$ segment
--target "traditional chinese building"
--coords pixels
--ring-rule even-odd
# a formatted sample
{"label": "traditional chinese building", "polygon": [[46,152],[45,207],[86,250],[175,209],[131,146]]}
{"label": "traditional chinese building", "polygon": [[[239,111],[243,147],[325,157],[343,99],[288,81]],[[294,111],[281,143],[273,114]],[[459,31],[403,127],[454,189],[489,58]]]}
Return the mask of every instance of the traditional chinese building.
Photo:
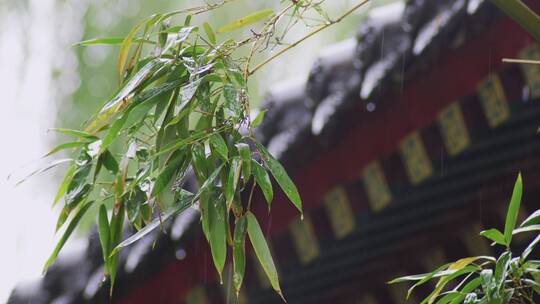
{"label": "traditional chinese building", "polygon": [[[526,32],[485,0],[413,0],[372,11],[359,30],[358,37],[331,47],[322,53],[307,82],[292,82],[270,93],[265,104],[269,111],[265,122],[258,131],[261,139],[286,166],[298,187],[304,202],[306,218],[302,221],[283,195],[278,192],[269,215],[261,195],[256,196],[255,210],[268,237],[279,272],[284,293],[289,303],[404,303],[406,285],[386,285],[387,281],[400,275],[430,271],[446,261],[466,256],[489,253],[495,250],[477,235],[482,228],[501,227],[515,177],[521,171],[524,179],[523,216],[540,205],[540,140],[537,135],[540,124],[540,66],[504,64],[502,57],[540,59],[540,48]],[[120,270],[113,303],[237,303],[230,284],[230,264],[223,286],[219,281],[195,210],[188,210],[166,226],[167,234],[154,234],[127,249],[121,256]],[[13,293],[9,303],[104,303],[108,301],[108,285],[100,285],[103,272],[98,237],[92,234],[85,252],[61,257],[41,281],[18,287]],[[280,303],[251,253],[245,280],[246,284],[238,303]],[[407,302],[414,303],[429,290],[428,286]],[[526,1],[535,11],[540,11],[540,2]]]}

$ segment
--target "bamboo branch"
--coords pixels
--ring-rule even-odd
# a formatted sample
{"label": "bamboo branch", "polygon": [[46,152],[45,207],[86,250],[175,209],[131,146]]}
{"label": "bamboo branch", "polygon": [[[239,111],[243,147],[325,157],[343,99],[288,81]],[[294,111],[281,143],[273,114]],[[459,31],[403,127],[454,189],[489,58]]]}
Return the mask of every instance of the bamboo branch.
{"label": "bamboo branch", "polygon": [[333,25],[338,23],[358,9],[370,1],[368,0],[363,0],[341,15],[336,19],[314,30],[285,48],[281,50],[269,58],[258,64],[253,70],[249,71],[249,75],[252,75],[261,68],[267,64],[291,49],[302,43],[313,36]]}

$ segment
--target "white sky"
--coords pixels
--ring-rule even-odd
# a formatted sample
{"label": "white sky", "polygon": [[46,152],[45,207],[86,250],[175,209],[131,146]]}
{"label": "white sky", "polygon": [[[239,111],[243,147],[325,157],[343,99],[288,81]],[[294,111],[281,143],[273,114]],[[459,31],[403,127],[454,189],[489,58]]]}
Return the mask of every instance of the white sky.
{"label": "white sky", "polygon": [[[12,288],[17,282],[39,277],[43,265],[54,244],[55,213],[51,209],[51,201],[58,182],[51,173],[31,179],[18,187],[13,186],[19,177],[38,165],[36,161],[48,150],[54,136],[46,130],[54,126],[56,110],[55,92],[52,81],[52,68],[58,68],[71,60],[59,60],[58,56],[66,55],[57,49],[59,39],[65,39],[68,32],[60,30],[55,22],[62,22],[57,17],[73,17],[73,11],[56,11],[54,0],[31,0],[27,9],[14,9],[18,1],[0,3],[0,30],[0,56],[0,130],[2,130],[2,142],[0,150],[0,218],[0,235],[2,250],[0,250],[0,302],[6,301]],[[7,179],[9,173],[15,173],[14,177]]]}

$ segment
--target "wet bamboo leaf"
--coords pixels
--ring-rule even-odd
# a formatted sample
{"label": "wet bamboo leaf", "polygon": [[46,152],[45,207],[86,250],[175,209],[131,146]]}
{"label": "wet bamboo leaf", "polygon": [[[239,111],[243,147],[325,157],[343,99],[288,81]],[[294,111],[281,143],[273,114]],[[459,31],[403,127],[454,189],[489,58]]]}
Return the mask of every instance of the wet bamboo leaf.
{"label": "wet bamboo leaf", "polygon": [[47,260],[43,269],[43,273],[45,273],[49,267],[56,259],[60,251],[78,224],[81,219],[87,211],[93,204],[90,202],[81,206],[67,227],[64,233],[50,256]]}
{"label": "wet bamboo leaf", "polygon": [[112,174],[116,174],[118,171],[119,167],[118,163],[112,154],[109,150],[105,150],[100,156],[100,160],[101,159],[103,164],[108,171]]}
{"label": "wet bamboo leaf", "polygon": [[90,141],[98,140],[99,138],[89,133],[84,131],[76,130],[61,128],[53,128],[52,131],[54,131],[79,138]]}
{"label": "wet bamboo leaf", "polygon": [[252,127],[256,127],[260,125],[264,120],[265,115],[267,111],[268,110],[262,110],[261,112],[260,110],[254,120],[253,118],[252,124],[251,122]]}
{"label": "wet bamboo leaf", "polygon": [[130,112],[131,108],[130,108],[124,112],[120,117],[116,119],[109,129],[107,133],[103,139],[100,147],[100,151],[102,152],[106,150],[113,142],[118,136],[125,124]]}
{"label": "wet bamboo leaf", "polygon": [[51,151],[44,155],[44,157],[46,157],[54,154],[58,152],[63,150],[77,148],[82,147],[88,144],[87,142],[77,141],[75,142],[69,142],[61,144],[52,149]]}
{"label": "wet bamboo leaf", "polygon": [[212,164],[206,157],[205,148],[201,145],[192,145],[192,163],[195,170],[195,174],[200,182],[209,176],[211,168]]}
{"label": "wet bamboo leaf", "polygon": [[107,112],[119,104],[123,101],[125,101],[129,94],[130,94],[145,80],[158,70],[158,69],[171,62],[171,60],[161,58],[157,58],[150,61],[145,65],[134,75],[127,81],[116,95],[109,101],[105,105],[101,110],[100,113],[103,114]]}
{"label": "wet bamboo leaf", "polygon": [[61,164],[74,161],[70,158],[66,158],[68,159],[61,159],[49,162],[47,165],[30,173],[30,174],[26,176],[17,182],[16,185],[19,185],[26,181],[29,178],[38,174],[44,173],[45,172]]}
{"label": "wet bamboo leaf", "polygon": [[233,31],[254,23],[258,22],[275,14],[272,9],[265,9],[251,14],[236,20],[230,23],[219,28],[218,33],[223,33]]}
{"label": "wet bamboo leaf", "polygon": [[233,264],[234,268],[233,277],[233,282],[237,297],[241,288],[244,276],[246,263],[245,250],[245,240],[247,228],[247,220],[246,216],[241,216],[237,221],[235,226],[233,244]]}
{"label": "wet bamboo leaf", "polygon": [[522,192],[523,187],[522,183],[521,172],[517,178],[515,184],[506,218],[505,224],[504,235],[506,243],[509,246],[511,243],[513,232],[516,224],[520,206],[521,202]]}
{"label": "wet bamboo leaf", "polygon": [[59,230],[63,225],[73,210],[74,209],[70,207],[72,206],[64,206],[64,207],[60,213],[57,220],[55,229],[55,233],[59,231]]}
{"label": "wet bamboo leaf", "polygon": [[433,278],[437,278],[443,276],[450,275],[457,270],[446,270],[451,263],[448,263],[441,266],[434,271],[430,273],[417,275],[409,276],[398,278],[389,282],[391,284],[400,283],[410,281],[418,281],[408,289],[406,299],[409,299],[411,295],[415,288],[424,284]]}
{"label": "wet bamboo leaf", "polygon": [[112,252],[112,254],[119,252],[120,249],[128,246],[132,244],[145,236],[161,225],[162,223],[179,214],[186,210],[193,205],[194,197],[192,193],[185,191],[186,195],[181,198],[176,202],[174,207],[169,210],[161,215],[161,216],[154,219],[143,228],[136,233],[126,239],[116,246]]}
{"label": "wet bamboo leaf", "polygon": [[480,232],[480,235],[485,237],[494,242],[500,245],[507,246],[506,240],[504,236],[499,230],[495,229],[491,229]]}
{"label": "wet bamboo leaf", "polygon": [[160,149],[159,152],[154,154],[154,158],[174,150],[176,150],[180,149],[184,147],[188,144],[196,141],[202,138],[207,134],[203,131],[199,131],[192,134],[190,137],[176,141],[170,143]]}
{"label": "wet bamboo leaf", "polygon": [[228,150],[227,145],[225,141],[219,133],[212,133],[209,139],[211,144],[222,158],[225,160],[229,159],[228,158]]}
{"label": "wet bamboo leaf", "polygon": [[540,210],[536,210],[535,212],[528,217],[527,218],[520,226],[520,227],[524,227],[532,225],[536,225],[540,224]]}
{"label": "wet bamboo leaf", "polygon": [[142,20],[131,29],[127,36],[123,39],[118,59],[118,73],[120,77],[123,77],[126,64],[130,48],[135,39],[136,34],[140,30],[142,26],[156,17],[156,15],[152,15]]}
{"label": "wet bamboo leaf", "polygon": [[110,230],[107,212],[105,205],[101,205],[99,210],[98,219],[98,223],[99,235],[104,261],[108,259],[110,252]]}
{"label": "wet bamboo leaf", "polygon": [[242,161],[238,157],[234,157],[231,161],[231,163],[226,185],[225,192],[226,203],[229,210],[231,207],[231,205],[234,198],[238,183],[239,178],[241,173]]}
{"label": "wet bamboo leaf", "polygon": [[193,26],[189,26],[185,25],[187,26],[181,28],[176,34],[176,37],[170,41],[169,45],[165,46],[165,51],[176,48],[177,46],[187,40],[187,39],[192,32],[194,32],[198,31],[198,27]]}
{"label": "wet bamboo leaf", "polygon": [[152,192],[152,197],[156,197],[168,186],[178,170],[182,167],[182,163],[186,163],[186,159],[184,153],[175,153],[167,163],[164,169],[161,171],[156,180]]}
{"label": "wet bamboo leaf", "polygon": [[240,94],[237,88],[230,84],[226,84],[224,87],[223,92],[225,100],[224,104],[224,108],[228,111],[228,114],[234,117],[240,117],[242,113],[242,108],[240,98]]}
{"label": "wet bamboo leaf", "polygon": [[279,282],[277,271],[272,257],[264,235],[256,218],[249,210],[245,215],[247,218],[247,230],[250,241],[258,259],[264,271],[269,279],[272,286],[275,291],[283,298]]}
{"label": "wet bamboo leaf", "polygon": [[286,195],[302,214],[302,202],[300,196],[296,187],[281,164],[267,151],[265,147],[258,143],[257,142],[257,147],[274,178],[275,178],[277,182]]}
{"label": "wet bamboo leaf", "polygon": [[80,203],[84,201],[90,192],[92,188],[93,187],[89,184],[83,184],[85,185],[80,185],[75,188],[71,191],[67,192],[65,202],[66,200],[66,205],[70,206],[70,208],[74,208],[75,207]]}
{"label": "wet bamboo leaf", "polygon": [[461,259],[449,265],[447,270],[454,271],[449,275],[441,277],[436,286],[433,292],[428,296],[427,301],[428,304],[432,304],[440,294],[444,288],[449,282],[458,277],[465,274],[476,271],[479,268],[476,266],[471,266],[470,264],[480,259],[485,258],[480,256],[478,257],[470,257]]}
{"label": "wet bamboo leaf", "polygon": [[496,283],[496,287],[497,289],[501,289],[505,280],[506,279],[510,263],[512,256],[511,252],[507,251],[506,251],[499,257],[496,263],[494,277]]}
{"label": "wet bamboo leaf", "polygon": [[519,0],[490,0],[510,17],[519,24],[531,35],[535,38],[537,42],[540,42],[540,17],[532,10],[525,4]]}
{"label": "wet bamboo leaf", "polygon": [[129,222],[134,226],[136,222],[139,217],[141,207],[147,200],[148,199],[145,193],[137,187],[130,194],[126,201],[127,203],[127,213]]}
{"label": "wet bamboo leaf", "polygon": [[105,38],[95,38],[82,41],[73,44],[73,46],[80,46],[99,45],[116,45],[120,44],[124,41],[124,37],[107,37]]}
{"label": "wet bamboo leaf", "polygon": [[478,278],[473,279],[466,284],[461,290],[461,292],[459,292],[457,296],[452,299],[451,300],[450,298],[451,302],[440,302],[440,304],[450,303],[453,304],[458,304],[463,302],[460,302],[464,299],[467,294],[473,291],[481,285],[482,280],[478,276]]}
{"label": "wet bamboo leaf", "polygon": [[67,171],[62,182],[59,187],[56,195],[53,201],[52,206],[56,206],[55,205],[65,194],[73,176],[77,168],[75,164],[72,164]]}
{"label": "wet bamboo leaf", "polygon": [[209,240],[213,261],[222,281],[222,274],[226,258],[226,232],[227,234],[226,220],[227,212],[225,206],[225,201],[217,199],[217,197],[212,197],[212,201],[209,202],[208,217]]}
{"label": "wet bamboo leaf", "polygon": [[271,181],[269,176],[267,172],[260,164],[253,160],[252,159],[252,164],[253,172],[255,179],[256,183],[258,184],[262,191],[269,208],[270,208],[273,198],[273,190]]}
{"label": "wet bamboo leaf", "polygon": [[[103,45],[120,45],[124,41],[124,37],[106,37],[102,38],[95,38],[82,41],[73,44],[73,46],[82,46]],[[138,38],[139,39],[134,39],[134,42],[142,42],[152,44],[154,44],[154,42]]]}
{"label": "wet bamboo leaf", "polygon": [[[111,247],[114,246],[121,240],[123,232],[123,226],[125,214],[124,210],[124,206],[125,205],[121,204],[116,213],[113,212],[110,225],[111,236],[110,241]],[[108,265],[110,277],[111,286],[110,291],[111,296],[113,291],[117,271],[117,267],[119,260],[119,256],[118,252],[113,251],[108,258]]]}
{"label": "wet bamboo leaf", "polygon": [[528,257],[533,251],[540,242],[540,234],[538,235],[537,235],[535,239],[531,242],[529,244],[523,252],[521,256],[522,258],[522,260],[526,260]]}
{"label": "wet bamboo leaf", "polygon": [[540,225],[529,225],[531,226],[522,227],[514,230],[513,233],[514,235],[526,232],[537,231],[539,231],[540,229]]}
{"label": "wet bamboo leaf", "polygon": [[242,168],[244,180],[245,184],[251,175],[251,151],[249,145],[248,145],[244,143],[238,143],[235,145],[237,149],[242,160]]}
{"label": "wet bamboo leaf", "polygon": [[214,45],[216,44],[216,38],[214,32],[212,28],[208,22],[205,22],[203,26],[207,36],[211,44]]}

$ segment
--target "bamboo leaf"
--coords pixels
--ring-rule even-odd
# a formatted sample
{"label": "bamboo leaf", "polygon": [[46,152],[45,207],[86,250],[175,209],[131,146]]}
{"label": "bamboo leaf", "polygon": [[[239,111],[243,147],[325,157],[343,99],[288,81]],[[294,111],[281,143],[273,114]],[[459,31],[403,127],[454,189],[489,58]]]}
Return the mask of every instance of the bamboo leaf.
{"label": "bamboo leaf", "polygon": [[102,252],[105,263],[109,257],[110,251],[110,230],[107,212],[105,205],[101,205],[99,210],[98,219],[99,237],[102,248]]}
{"label": "bamboo leaf", "polygon": [[519,24],[532,36],[540,43],[540,17],[525,4],[520,0],[490,0],[510,17]]}
{"label": "bamboo leaf", "polygon": [[223,88],[223,93],[225,100],[224,104],[224,108],[227,110],[228,114],[234,117],[240,117],[242,114],[242,108],[240,98],[240,93],[238,89],[234,86],[230,84],[226,84]]}
{"label": "bamboo leaf", "polygon": [[35,175],[43,173],[59,165],[64,163],[73,161],[73,159],[69,158],[65,159],[61,159],[52,161],[47,164],[47,165],[32,172],[17,182],[16,185],[17,186],[21,184],[27,180],[29,178]]}
{"label": "bamboo leaf", "polygon": [[126,239],[116,246],[110,255],[117,253],[120,249],[128,246],[132,244],[145,236],[161,225],[164,222],[178,214],[186,210],[193,205],[194,197],[192,193],[185,191],[187,194],[176,202],[175,206],[170,210],[162,214],[161,216],[154,219],[148,224],[143,228],[136,233]]}
{"label": "bamboo leaf", "polygon": [[81,147],[88,144],[87,142],[77,141],[73,142],[69,142],[61,144],[57,146],[50,151],[42,157],[46,157],[54,154],[60,151],[68,149],[77,148]]}
{"label": "bamboo leaf", "polygon": [[118,93],[109,101],[105,105],[101,110],[99,114],[104,114],[115,107],[121,102],[125,100],[132,91],[138,87],[142,82],[155,73],[158,69],[171,62],[171,59],[155,58],[147,63],[125,83]]}
{"label": "bamboo leaf", "polygon": [[218,33],[223,33],[233,31],[254,23],[258,22],[268,17],[274,15],[274,11],[271,9],[265,9],[251,14],[236,20],[219,28]]}
{"label": "bamboo leaf", "polygon": [[203,26],[207,36],[211,44],[214,45],[216,44],[216,37],[212,28],[208,22],[205,22]]}
{"label": "bamboo leaf", "polygon": [[520,172],[515,183],[509,207],[506,218],[505,224],[504,235],[506,243],[509,246],[511,243],[513,232],[516,224],[522,197],[522,189],[523,189],[521,173]]}
{"label": "bamboo leaf", "polygon": [[252,159],[252,164],[253,172],[255,179],[256,183],[258,184],[262,191],[269,208],[270,209],[273,198],[273,190],[271,181],[269,176],[267,172],[260,164],[253,160]]}
{"label": "bamboo leaf", "polygon": [[118,136],[124,125],[129,115],[131,108],[128,108],[120,117],[116,119],[109,129],[107,133],[103,139],[100,147],[100,151],[102,152],[106,150]]}
{"label": "bamboo leaf", "polygon": [[[123,230],[122,231],[124,220],[125,215],[124,208],[124,204],[121,204],[116,213],[113,212],[111,220],[110,227],[111,234],[110,241],[111,247],[117,244],[120,240],[122,238]],[[112,294],[116,278],[117,267],[119,260],[119,256],[118,252],[113,251],[108,259],[108,265],[111,285],[110,288],[110,294],[112,297]]]}
{"label": "bamboo leaf", "polygon": [[267,111],[268,110],[262,110],[261,112],[260,110],[254,120],[251,123],[252,127],[256,127],[260,125],[264,120],[265,115]]}
{"label": "bamboo leaf", "polygon": [[242,160],[242,168],[244,181],[247,182],[250,177],[251,173],[251,151],[249,145],[248,145],[244,143],[238,143],[235,145],[237,149]]}
{"label": "bamboo leaf", "polygon": [[134,42],[135,36],[142,26],[156,17],[156,15],[152,15],[142,20],[131,29],[127,36],[123,39],[119,54],[118,61],[118,73],[121,78],[123,76],[126,63],[130,48],[133,42]]}
{"label": "bamboo leaf", "polygon": [[116,174],[118,171],[119,167],[118,163],[112,154],[109,150],[105,150],[100,156],[100,158],[102,162],[106,169],[110,171],[112,174]]}
{"label": "bamboo leaf", "polygon": [[171,157],[171,158],[167,163],[165,167],[159,174],[154,184],[152,192],[152,197],[157,197],[169,184],[178,170],[188,166],[180,165],[188,162],[185,157],[184,153],[177,153]]}
{"label": "bamboo leaf", "polygon": [[540,242],[540,234],[536,236],[536,237],[527,247],[523,252],[521,256],[522,258],[522,260],[526,260],[530,254]]}
{"label": "bamboo leaf", "polygon": [[277,271],[275,265],[265,238],[263,234],[259,224],[255,216],[249,211],[245,215],[247,218],[247,230],[250,241],[258,259],[264,271],[269,279],[272,286],[275,291],[283,298],[279,282]]}
{"label": "bamboo leaf", "polygon": [[532,225],[536,225],[540,224],[540,210],[537,210],[527,218],[520,226],[520,227],[524,227]]}
{"label": "bamboo leaf", "polygon": [[93,204],[89,202],[86,204],[81,206],[67,227],[64,233],[54,249],[50,256],[47,260],[43,269],[43,273],[45,273],[49,267],[56,259],[60,251],[63,247],[70,236],[77,226],[79,222],[84,215],[87,211]]}
{"label": "bamboo leaf", "polygon": [[227,145],[225,141],[219,133],[212,133],[209,139],[211,144],[222,158],[225,160],[229,159],[228,158],[228,150]]}
{"label": "bamboo leaf", "polygon": [[58,132],[68,135],[78,137],[85,140],[91,141],[98,140],[99,138],[89,133],[84,131],[76,130],[61,128],[54,128],[50,130]]}
{"label": "bamboo leaf", "polygon": [[56,195],[53,201],[52,206],[55,206],[58,201],[64,196],[70,183],[73,176],[77,168],[75,164],[72,164],[67,171],[62,182],[59,187]]}
{"label": "bamboo leaf", "polygon": [[300,196],[296,187],[292,181],[284,168],[266,149],[266,148],[259,143],[257,143],[257,147],[263,159],[267,165],[272,175],[276,180],[279,185],[286,195],[300,212],[303,213],[302,208],[302,202]]}
{"label": "bamboo leaf", "polygon": [[480,259],[485,258],[482,256],[478,256],[476,257],[470,257],[461,259],[449,265],[447,270],[454,271],[449,275],[441,277],[436,286],[433,292],[429,295],[427,299],[428,304],[432,304],[440,294],[447,283],[456,278],[464,274],[472,272],[477,270],[479,268],[476,266],[468,266],[472,263]]}
{"label": "bamboo leaf", "polygon": [[509,266],[511,261],[512,255],[510,251],[505,251],[498,259],[496,263],[494,277],[495,281],[497,285],[496,286],[497,289],[501,289],[505,280],[507,276]]}
{"label": "bamboo leaf", "polygon": [[99,45],[116,45],[120,44],[124,41],[124,37],[106,37],[104,38],[95,38],[82,41],[73,44],[73,46],[80,46]]}
{"label": "bamboo leaf", "polygon": [[225,202],[214,197],[209,203],[208,215],[209,241],[214,264],[219,274],[220,281],[222,281],[222,273],[224,268],[226,257],[226,236],[227,232],[226,219],[227,213],[225,205]]}
{"label": "bamboo leaf", "polygon": [[233,244],[233,266],[234,264],[233,282],[237,296],[238,296],[243,281],[245,270],[246,263],[245,250],[245,241],[247,226],[247,219],[245,215],[238,218],[235,226]]}
{"label": "bamboo leaf", "polygon": [[487,230],[480,232],[480,235],[500,245],[507,246],[506,240],[505,237],[499,230],[495,229],[491,229]]}
{"label": "bamboo leaf", "polygon": [[225,189],[225,193],[226,203],[229,210],[234,199],[234,198],[240,175],[242,165],[242,161],[238,157],[234,157],[231,161],[231,164]]}
{"label": "bamboo leaf", "polygon": [[[123,37],[105,37],[103,38],[94,38],[78,42],[73,44],[72,46],[83,46],[102,45],[118,45],[122,44],[125,38]],[[155,42],[142,39],[138,38],[140,39],[134,39],[134,42],[142,42],[152,44]]]}

